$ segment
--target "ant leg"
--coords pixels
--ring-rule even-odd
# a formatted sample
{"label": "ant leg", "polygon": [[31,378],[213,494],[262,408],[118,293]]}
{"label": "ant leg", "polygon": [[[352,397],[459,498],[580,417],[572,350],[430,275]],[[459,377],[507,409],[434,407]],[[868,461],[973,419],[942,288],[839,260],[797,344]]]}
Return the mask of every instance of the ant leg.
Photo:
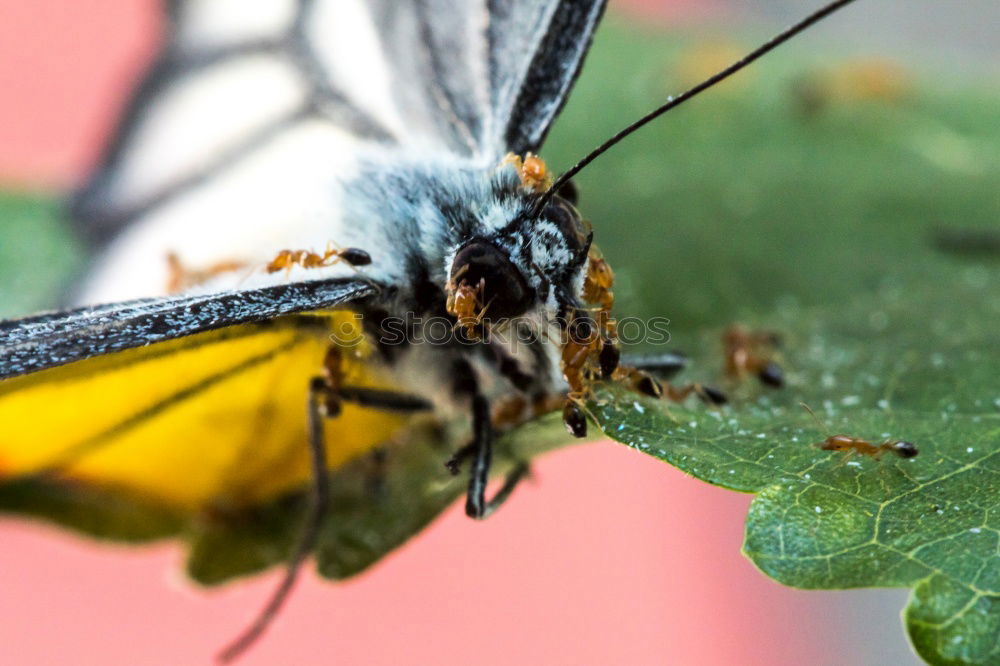
{"label": "ant leg", "polygon": [[839,469],[847,464],[854,456],[856,452],[854,449],[850,449],[841,456],[841,458],[835,466],[834,469]]}
{"label": "ant leg", "polygon": [[693,393],[699,397],[703,402],[709,405],[716,406],[724,405],[728,402],[728,398],[724,393],[717,389],[697,383],[693,383],[680,387],[676,387],[667,383],[664,393],[665,397],[674,402],[683,402],[687,397]]}
{"label": "ant leg", "polygon": [[704,403],[713,406],[720,406],[727,403],[728,399],[724,392],[716,388],[698,383],[693,383],[678,387],[668,384],[661,385],[652,375],[657,375],[665,379],[673,376],[687,366],[687,358],[672,352],[658,355],[623,358],[622,366],[631,376],[633,389],[643,394],[658,398],[664,397],[673,402],[682,402],[694,392]]}
{"label": "ant leg", "polygon": [[329,492],[323,425],[327,388],[325,379],[317,377],[310,382],[307,418],[308,435],[313,482],[302,530],[281,582],[251,625],[217,655],[217,661],[228,664],[238,657],[263,635],[287,599],[296,581],[302,564],[315,545],[328,502]]}

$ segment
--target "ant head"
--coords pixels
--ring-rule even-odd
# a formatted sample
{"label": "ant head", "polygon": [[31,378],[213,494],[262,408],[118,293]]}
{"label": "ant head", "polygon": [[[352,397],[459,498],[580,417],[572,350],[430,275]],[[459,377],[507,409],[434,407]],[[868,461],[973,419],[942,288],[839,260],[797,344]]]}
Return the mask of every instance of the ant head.
{"label": "ant head", "polygon": [[912,443],[905,441],[896,441],[891,444],[892,451],[903,458],[914,458],[919,452],[916,446]]}

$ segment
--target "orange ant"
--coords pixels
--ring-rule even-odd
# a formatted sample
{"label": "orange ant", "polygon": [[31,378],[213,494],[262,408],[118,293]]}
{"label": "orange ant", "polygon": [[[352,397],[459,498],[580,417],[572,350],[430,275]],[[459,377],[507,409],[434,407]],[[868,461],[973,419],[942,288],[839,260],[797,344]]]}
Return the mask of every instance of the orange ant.
{"label": "orange ant", "polygon": [[523,158],[513,153],[508,153],[501,162],[501,166],[508,164],[514,165],[523,187],[540,194],[545,192],[553,182],[553,178],[543,159],[529,152]]}
{"label": "orange ant", "polygon": [[614,296],[611,290],[614,280],[614,274],[607,262],[598,252],[594,251],[589,256],[588,272],[585,277],[583,292],[584,300],[599,305],[602,312],[610,311],[614,303]]}
{"label": "orange ant", "polygon": [[780,344],[780,337],[772,332],[749,332],[738,326],[731,326],[723,335],[725,363],[725,373],[728,377],[738,380],[747,374],[754,374],[763,384],[776,388],[782,388],[785,382],[784,373],[780,365],[770,359],[769,352]]}
{"label": "orange ant", "polygon": [[339,261],[343,261],[355,267],[369,265],[372,260],[370,255],[366,251],[356,248],[335,249],[332,245],[328,245],[327,249],[321,254],[305,250],[283,250],[267,265],[265,270],[269,273],[275,273],[282,270],[290,271],[295,265],[299,265],[306,269],[332,266]]}
{"label": "orange ant", "polygon": [[185,266],[175,252],[168,252],[166,258],[168,268],[167,293],[177,293],[202,284],[223,273],[237,271],[246,267],[246,262],[234,260],[227,260],[218,262],[205,269],[191,269]]}
{"label": "orange ant", "polygon": [[617,342],[617,325],[609,313],[614,300],[611,288],[613,281],[613,274],[605,261],[596,253],[592,253],[584,287],[584,299],[599,306],[591,310],[578,310],[571,313],[567,326],[567,338],[562,347],[561,362],[563,374],[569,388],[563,412],[563,421],[568,431],[576,437],[585,437],[587,428],[585,403],[592,394],[592,384],[595,379],[614,380],[623,383],[635,392],[658,399],[663,398],[680,403],[693,393],[710,405],[723,405],[726,401],[725,396],[717,390],[697,384],[676,387],[670,384],[663,385],[652,376],[640,369],[620,365],[620,352]]}
{"label": "orange ant", "polygon": [[480,326],[489,304],[483,302],[486,285],[482,277],[474,287],[465,281],[458,279],[468,270],[468,265],[462,267],[449,281],[446,288],[447,293],[446,310],[456,318],[456,326],[462,328],[468,338],[475,340],[480,338],[478,327]]}
{"label": "orange ant", "polygon": [[[829,436],[822,442],[815,445],[822,450],[839,452],[849,454],[858,453],[879,460],[887,452],[891,452],[902,458],[912,458],[919,454],[919,450],[913,443],[902,440],[886,440],[876,445],[864,439],[840,434]],[[821,430],[828,430],[816,414],[804,403],[799,404],[812,416]]]}
{"label": "orange ant", "polygon": [[506,431],[544,414],[558,410],[563,404],[566,396],[558,394],[542,395],[527,398],[523,393],[503,398],[497,401],[492,414],[493,425],[500,431]]}
{"label": "orange ant", "polygon": [[609,376],[617,370],[617,357],[613,359],[601,359],[608,354],[605,349],[618,349],[612,342],[597,332],[597,324],[594,319],[584,312],[571,313],[572,319],[568,322],[566,339],[561,352],[561,363],[563,374],[569,389],[563,411],[563,422],[569,432],[576,437],[586,437],[587,427],[584,403],[591,394],[591,379],[597,370],[594,366],[595,353],[601,366],[614,362],[614,367],[607,366]]}

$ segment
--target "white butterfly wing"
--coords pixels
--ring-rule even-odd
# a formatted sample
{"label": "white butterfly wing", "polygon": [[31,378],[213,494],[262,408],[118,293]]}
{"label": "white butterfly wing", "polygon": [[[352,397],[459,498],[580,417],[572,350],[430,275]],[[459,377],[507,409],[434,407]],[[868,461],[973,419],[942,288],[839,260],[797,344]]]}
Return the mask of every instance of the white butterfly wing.
{"label": "white butterfly wing", "polygon": [[241,0],[176,0],[168,3],[169,29],[164,50],[133,98],[97,172],[76,198],[72,210],[88,237],[108,246],[81,297],[90,303],[162,294],[168,275],[166,253],[175,252],[185,265],[198,270],[223,260],[266,261],[282,248],[322,249],[328,241],[345,242],[341,187],[363,154],[399,152],[434,159],[460,159],[488,167],[509,151],[536,150],[566,97],[604,7],[604,0],[273,0],[249,3]]}

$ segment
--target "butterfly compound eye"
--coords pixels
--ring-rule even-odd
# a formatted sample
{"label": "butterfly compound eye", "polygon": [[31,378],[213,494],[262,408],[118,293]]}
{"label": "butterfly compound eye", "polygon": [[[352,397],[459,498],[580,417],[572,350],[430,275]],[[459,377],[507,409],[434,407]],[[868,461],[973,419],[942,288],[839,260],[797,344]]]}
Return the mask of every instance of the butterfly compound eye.
{"label": "butterfly compound eye", "polygon": [[556,198],[543,209],[542,216],[557,226],[573,250],[579,252],[588,247],[592,233],[592,228],[569,203],[564,200]]}
{"label": "butterfly compound eye", "polygon": [[557,195],[567,201],[574,206],[578,205],[579,199],[578,191],[575,185],[572,181],[568,181],[558,190]]}
{"label": "butterfly compound eye", "polygon": [[473,285],[483,284],[482,300],[486,308],[485,314],[488,319],[508,319],[525,313],[533,303],[534,292],[527,284],[522,274],[499,248],[486,241],[475,240],[468,243],[459,250],[452,264],[451,279]]}

